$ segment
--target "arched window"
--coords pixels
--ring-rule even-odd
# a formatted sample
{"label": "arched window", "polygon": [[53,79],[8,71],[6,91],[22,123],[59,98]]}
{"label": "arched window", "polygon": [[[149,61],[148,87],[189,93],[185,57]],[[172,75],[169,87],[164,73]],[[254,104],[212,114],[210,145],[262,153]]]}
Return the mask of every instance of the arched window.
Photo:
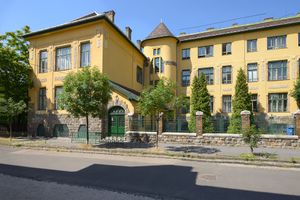
{"label": "arched window", "polygon": [[37,128],[37,136],[42,137],[46,136],[45,135],[45,128],[43,124],[39,124]]}

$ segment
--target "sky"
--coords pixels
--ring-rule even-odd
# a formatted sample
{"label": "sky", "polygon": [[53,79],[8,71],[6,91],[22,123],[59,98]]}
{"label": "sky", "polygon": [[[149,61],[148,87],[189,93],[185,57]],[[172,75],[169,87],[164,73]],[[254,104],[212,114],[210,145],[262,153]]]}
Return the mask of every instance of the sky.
{"label": "sky", "polygon": [[202,31],[209,27],[220,28],[230,26],[234,23],[243,24],[256,22],[268,17],[280,18],[295,15],[300,11],[300,0],[227,0],[225,1],[219,0],[152,0],[75,0],[0,0],[0,34],[10,31],[14,31],[21,28],[26,25],[30,26],[31,30],[34,31],[64,23],[94,11],[99,13],[110,10],[116,11],[115,20],[116,25],[123,31],[127,25],[133,29],[132,35],[133,41],[147,37],[152,30],[162,21],[166,24],[174,35],[178,35],[182,32],[189,33],[193,33]]}

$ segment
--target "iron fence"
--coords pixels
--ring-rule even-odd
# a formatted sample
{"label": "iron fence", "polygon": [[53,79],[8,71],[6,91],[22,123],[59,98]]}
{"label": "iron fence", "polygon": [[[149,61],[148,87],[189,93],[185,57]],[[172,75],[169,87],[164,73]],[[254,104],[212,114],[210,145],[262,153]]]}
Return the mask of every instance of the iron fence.
{"label": "iron fence", "polygon": [[188,126],[188,121],[186,119],[178,118],[176,119],[168,119],[164,120],[164,125],[163,130],[166,132],[190,132]]}
{"label": "iron fence", "polygon": [[[75,132],[71,134],[71,140],[72,142],[76,142],[85,143],[87,141],[86,132]],[[102,138],[102,134],[99,132],[89,132],[89,142],[93,144],[96,144],[100,142]]]}
{"label": "iron fence", "polygon": [[270,134],[290,135],[294,135],[295,121],[293,118],[288,118],[284,120],[272,119],[267,119],[256,117],[254,119],[254,123],[259,129],[263,130],[263,133]]}
{"label": "iron fence", "polygon": [[211,122],[213,126],[213,133],[226,133],[228,129],[229,123],[229,119],[230,118],[221,116],[219,117],[215,117],[215,116],[211,118]]}
{"label": "iron fence", "polygon": [[157,125],[155,120],[136,119],[132,119],[131,122],[132,123],[131,126],[131,131],[140,131],[149,132],[153,132],[157,131],[156,127]]}

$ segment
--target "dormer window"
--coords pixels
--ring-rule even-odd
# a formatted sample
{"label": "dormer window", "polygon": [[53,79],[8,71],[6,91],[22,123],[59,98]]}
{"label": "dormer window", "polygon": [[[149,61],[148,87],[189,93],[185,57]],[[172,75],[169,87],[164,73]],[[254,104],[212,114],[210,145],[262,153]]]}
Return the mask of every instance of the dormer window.
{"label": "dormer window", "polygon": [[156,48],[154,49],[153,50],[153,54],[154,56],[159,55],[160,55],[160,48]]}

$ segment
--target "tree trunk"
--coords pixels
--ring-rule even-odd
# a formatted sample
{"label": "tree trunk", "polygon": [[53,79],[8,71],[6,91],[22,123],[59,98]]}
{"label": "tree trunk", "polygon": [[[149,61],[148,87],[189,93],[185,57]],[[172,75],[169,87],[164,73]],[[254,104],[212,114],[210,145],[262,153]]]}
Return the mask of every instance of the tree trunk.
{"label": "tree trunk", "polygon": [[12,122],[9,122],[10,136],[10,143],[12,140]]}
{"label": "tree trunk", "polygon": [[254,151],[252,146],[250,146],[251,153],[253,154],[253,150]]}
{"label": "tree trunk", "polygon": [[157,128],[156,135],[156,147],[158,150],[158,142],[159,128],[159,117],[157,117],[156,120],[156,128],[157,126],[156,130]]}
{"label": "tree trunk", "polygon": [[87,144],[89,144],[89,123],[88,114],[86,117],[86,134]]}

